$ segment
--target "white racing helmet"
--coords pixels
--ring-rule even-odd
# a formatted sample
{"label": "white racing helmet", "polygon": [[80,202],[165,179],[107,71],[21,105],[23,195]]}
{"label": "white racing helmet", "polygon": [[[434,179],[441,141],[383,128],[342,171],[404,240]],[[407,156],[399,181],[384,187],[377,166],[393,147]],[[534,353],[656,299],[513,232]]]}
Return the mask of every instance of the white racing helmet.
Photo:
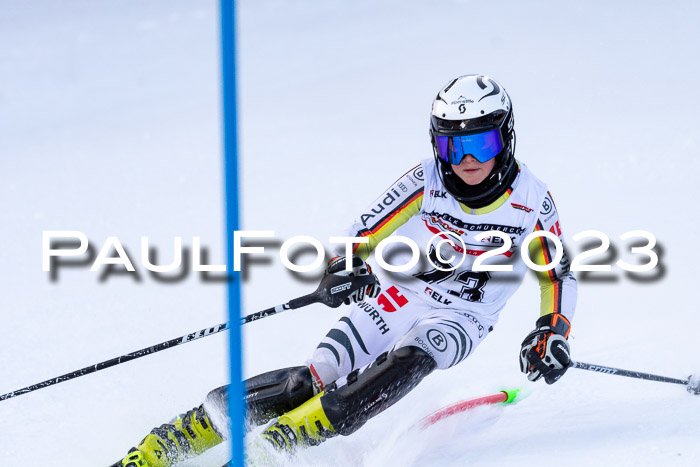
{"label": "white racing helmet", "polygon": [[[459,201],[473,208],[483,207],[493,202],[509,188],[517,174],[517,165],[514,158],[515,140],[512,105],[510,98],[504,88],[497,81],[482,75],[465,75],[452,80],[439,92],[433,103],[431,115],[430,132],[431,140],[441,179],[447,191]],[[492,171],[483,182],[477,185],[467,185],[452,171],[451,164],[458,165],[466,155],[472,155],[481,163],[496,157],[496,162]]]}

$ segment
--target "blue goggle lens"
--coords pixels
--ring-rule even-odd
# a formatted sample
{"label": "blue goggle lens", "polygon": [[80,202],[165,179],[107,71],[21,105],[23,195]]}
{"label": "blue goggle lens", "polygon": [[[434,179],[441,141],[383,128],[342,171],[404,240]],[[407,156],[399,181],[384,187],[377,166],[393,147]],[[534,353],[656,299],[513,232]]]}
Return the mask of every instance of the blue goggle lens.
{"label": "blue goggle lens", "polygon": [[438,152],[438,156],[444,161],[454,165],[459,165],[466,155],[471,155],[480,162],[483,163],[495,157],[503,148],[498,129],[494,129],[483,133],[459,136],[443,136],[435,135],[435,140]]}

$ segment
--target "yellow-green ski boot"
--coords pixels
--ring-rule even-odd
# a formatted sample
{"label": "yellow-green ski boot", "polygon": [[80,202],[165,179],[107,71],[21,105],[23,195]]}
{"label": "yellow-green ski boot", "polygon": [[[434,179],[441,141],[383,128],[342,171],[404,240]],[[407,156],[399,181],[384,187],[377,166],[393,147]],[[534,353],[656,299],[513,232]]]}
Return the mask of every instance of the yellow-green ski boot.
{"label": "yellow-green ski boot", "polygon": [[215,446],[223,441],[222,437],[215,431],[203,407],[200,406],[179,417],[173,422],[154,429],[141,442],[137,449],[132,449],[129,454],[120,462],[111,467],[170,467],[187,458],[194,457]]}
{"label": "yellow-green ski boot", "polygon": [[316,445],[337,434],[325,414],[320,399],[324,393],[320,393],[298,407],[273,420],[261,434],[263,438],[270,442],[277,450],[291,452],[299,446],[312,446]]}

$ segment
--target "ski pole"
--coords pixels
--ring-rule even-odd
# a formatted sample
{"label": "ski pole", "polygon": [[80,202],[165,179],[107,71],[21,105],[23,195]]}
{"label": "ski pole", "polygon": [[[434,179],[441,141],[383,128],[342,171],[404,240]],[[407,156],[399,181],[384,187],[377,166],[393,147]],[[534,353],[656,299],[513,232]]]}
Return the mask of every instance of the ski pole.
{"label": "ski pole", "polygon": [[685,380],[628,370],[591,364],[582,362],[571,361],[570,367],[606,374],[622,376],[639,379],[683,385],[686,386],[687,391],[696,395],[700,395],[700,378],[691,375]]}
{"label": "ski pole", "polygon": [[[376,282],[373,275],[353,277],[329,275],[324,277],[316,291],[310,294],[291,300],[287,303],[252,314],[240,319],[242,324],[267,317],[285,310],[301,308],[313,303],[322,303],[334,308],[339,306],[345,298],[359,288]],[[102,362],[38,383],[11,392],[0,396],[0,401],[5,400],[95,372],[148,355],[224,331],[229,329],[230,321],[178,337],[161,343]]]}
{"label": "ski pole", "polygon": [[300,308],[315,303],[322,303],[332,308],[338,307],[353,292],[362,287],[375,283],[375,279],[373,275],[367,275],[354,277],[344,276],[340,276],[331,274],[323,277],[319,286],[313,293],[291,300],[287,303],[254,313],[241,318],[241,325],[276,314],[287,310]]}
{"label": "ski pole", "polygon": [[8,399],[56,384],[73,379],[111,367],[132,360],[176,346],[218,333],[229,328],[229,322],[221,324],[192,333],[173,339],[99,363],[35,384],[11,392],[6,394],[0,395],[0,401]]}

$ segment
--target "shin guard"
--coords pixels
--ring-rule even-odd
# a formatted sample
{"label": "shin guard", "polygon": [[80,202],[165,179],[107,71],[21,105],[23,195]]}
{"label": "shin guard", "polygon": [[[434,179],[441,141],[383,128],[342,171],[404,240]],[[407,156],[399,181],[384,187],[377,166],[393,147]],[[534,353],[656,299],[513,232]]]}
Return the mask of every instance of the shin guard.
{"label": "shin guard", "polygon": [[246,403],[246,422],[250,425],[260,425],[297,407],[314,396],[317,392],[314,387],[312,375],[308,367],[299,366],[268,372],[251,378],[245,381],[246,394],[244,398]]}
{"label": "shin guard", "polygon": [[349,435],[358,429],[369,419],[392,405],[413,389],[421,380],[436,368],[435,360],[421,349],[413,346],[406,346],[382,354],[372,363],[363,369],[353,371],[346,377],[331,385],[320,399],[325,416],[338,434]]}

